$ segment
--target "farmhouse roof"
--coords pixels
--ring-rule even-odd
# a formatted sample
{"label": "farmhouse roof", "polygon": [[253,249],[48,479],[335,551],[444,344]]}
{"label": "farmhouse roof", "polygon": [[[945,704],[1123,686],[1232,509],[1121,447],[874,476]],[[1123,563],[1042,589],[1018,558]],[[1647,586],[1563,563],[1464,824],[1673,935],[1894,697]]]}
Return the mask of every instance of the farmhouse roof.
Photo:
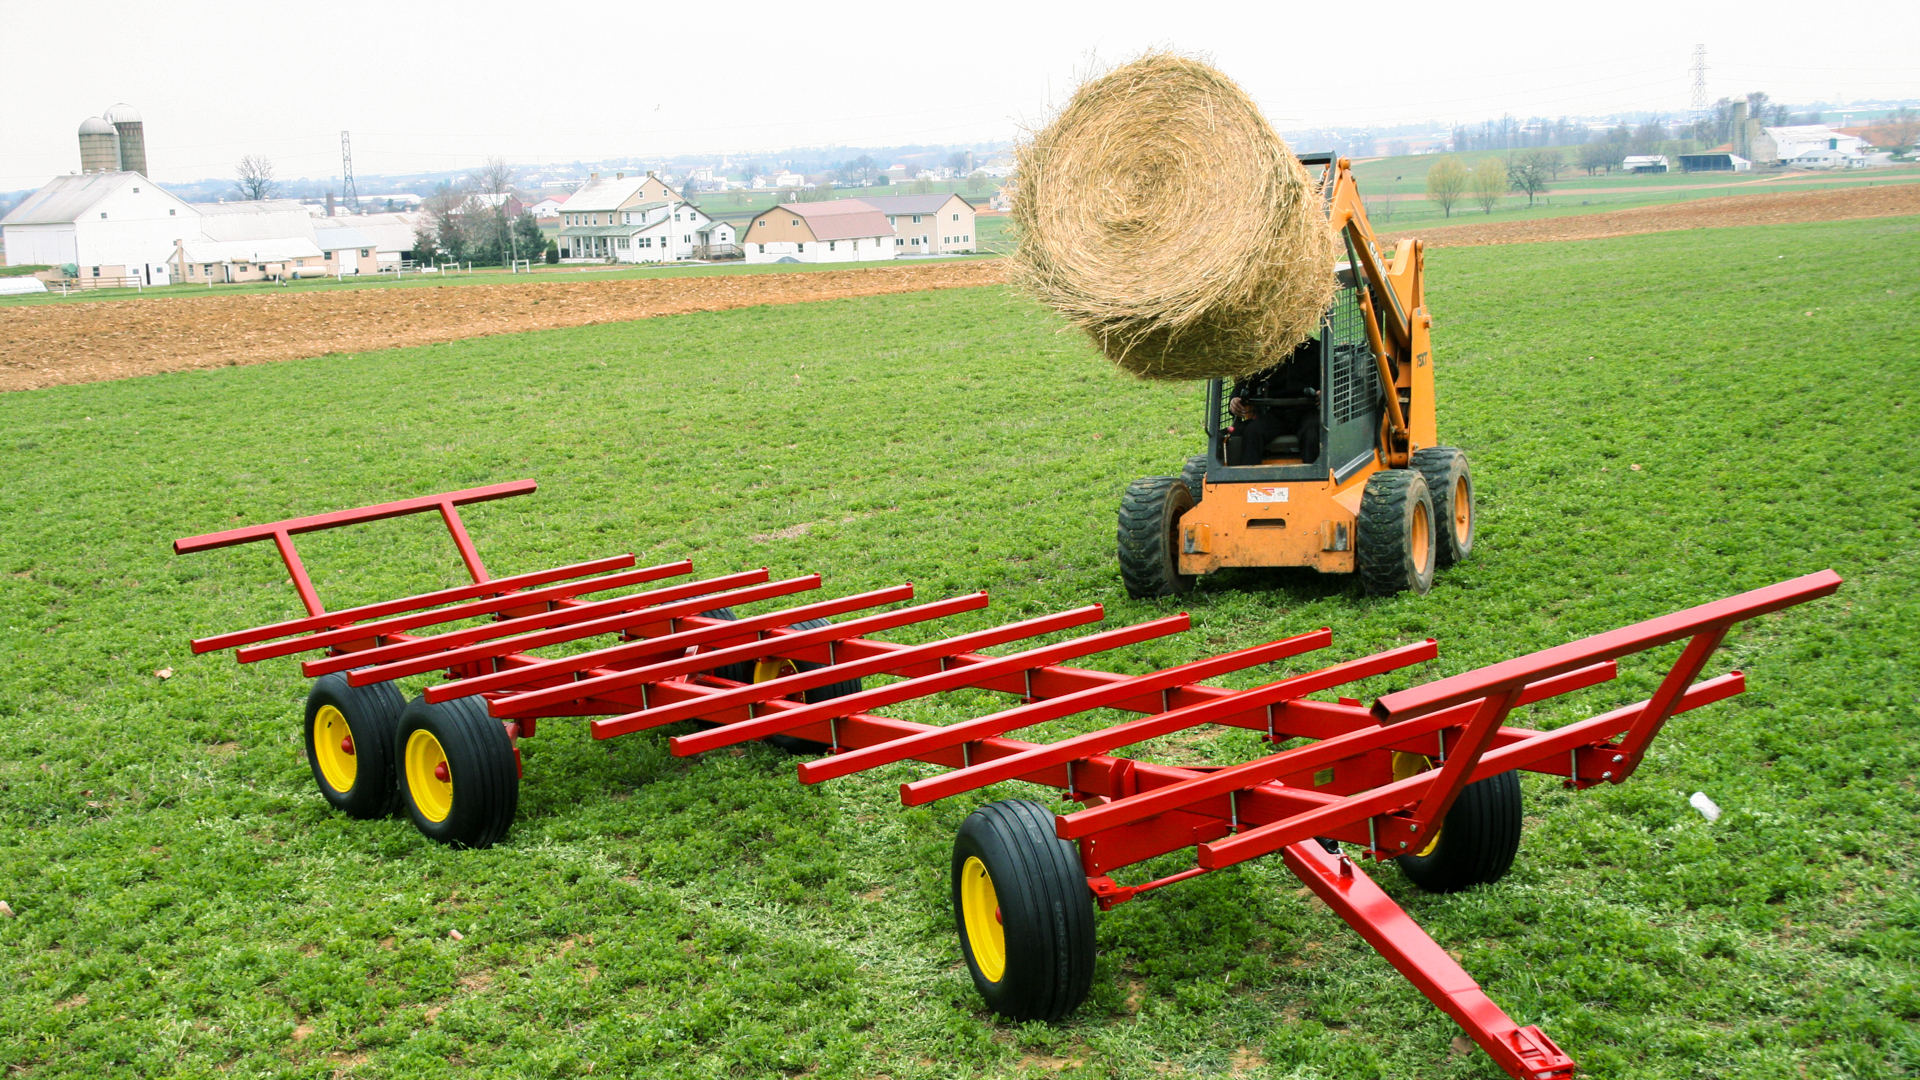
{"label": "farmhouse roof", "polygon": [[56,177],[15,207],[0,223],[14,225],[73,222],[85,215],[90,208],[109,195],[126,185],[143,179],[140,174],[128,171],[71,174]]}
{"label": "farmhouse roof", "polygon": [[956,194],[949,193],[891,196],[869,196],[855,201],[864,201],[890,215],[937,213],[951,201],[958,199],[971,210],[971,204]]}
{"label": "farmhouse roof", "polygon": [[647,180],[646,176],[592,180],[572,194],[568,201],[568,212],[586,212],[616,210],[636,195]]}
{"label": "farmhouse roof", "polygon": [[398,212],[354,216],[352,228],[371,239],[378,250],[393,253],[415,250],[415,228],[423,215],[416,212]]}
{"label": "farmhouse roof", "polygon": [[858,200],[849,199],[815,203],[781,204],[767,212],[784,211],[803,219],[816,240],[824,241],[893,235],[893,227],[887,222],[885,213],[872,205]]}

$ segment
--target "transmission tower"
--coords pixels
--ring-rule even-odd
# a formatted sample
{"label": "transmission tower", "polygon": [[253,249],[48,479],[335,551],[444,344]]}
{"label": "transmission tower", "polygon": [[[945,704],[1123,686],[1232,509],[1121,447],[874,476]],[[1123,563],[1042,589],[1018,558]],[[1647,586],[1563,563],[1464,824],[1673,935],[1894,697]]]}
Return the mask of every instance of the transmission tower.
{"label": "transmission tower", "polygon": [[1704,119],[1707,107],[1706,74],[1706,45],[1697,43],[1693,51],[1693,59],[1691,67],[1692,83],[1692,98],[1691,105],[1695,120]]}
{"label": "transmission tower", "polygon": [[343,130],[341,135],[344,205],[352,212],[358,212],[357,192],[353,175],[349,131]]}

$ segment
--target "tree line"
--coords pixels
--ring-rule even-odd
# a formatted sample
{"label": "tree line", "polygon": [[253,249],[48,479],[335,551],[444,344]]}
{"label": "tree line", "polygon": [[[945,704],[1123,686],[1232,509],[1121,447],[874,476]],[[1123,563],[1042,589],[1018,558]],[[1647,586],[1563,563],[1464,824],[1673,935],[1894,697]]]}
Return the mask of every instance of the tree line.
{"label": "tree line", "polygon": [[521,259],[541,259],[552,264],[558,261],[558,245],[545,237],[532,213],[524,210],[510,221],[506,208],[515,191],[520,170],[499,157],[491,157],[458,183],[444,182],[423,202],[423,214],[415,229],[414,259],[425,262],[468,262],[490,265]]}

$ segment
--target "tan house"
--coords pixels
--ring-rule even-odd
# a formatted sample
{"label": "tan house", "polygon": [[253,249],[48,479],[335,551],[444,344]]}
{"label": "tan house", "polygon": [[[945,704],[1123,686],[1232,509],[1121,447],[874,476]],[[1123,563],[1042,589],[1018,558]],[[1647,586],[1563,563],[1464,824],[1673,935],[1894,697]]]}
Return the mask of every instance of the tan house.
{"label": "tan house", "polygon": [[315,229],[316,242],[325,257],[327,273],[338,276],[372,275],[379,272],[380,262],[375,240],[350,226],[339,225],[331,227],[321,226]]}
{"label": "tan house", "polygon": [[185,240],[177,242],[171,268],[176,282],[203,285],[330,276],[327,257],[313,240],[298,237],[258,240]]}
{"label": "tan house", "polygon": [[853,199],[778,205],[754,217],[739,232],[738,240],[748,263],[798,262],[813,263],[893,260],[897,255],[893,230],[885,214],[863,201]]}
{"label": "tan house", "polygon": [[943,255],[971,253],[976,250],[975,209],[967,200],[956,194],[939,194],[867,197],[860,199],[885,213],[894,229],[898,253],[902,255]]}

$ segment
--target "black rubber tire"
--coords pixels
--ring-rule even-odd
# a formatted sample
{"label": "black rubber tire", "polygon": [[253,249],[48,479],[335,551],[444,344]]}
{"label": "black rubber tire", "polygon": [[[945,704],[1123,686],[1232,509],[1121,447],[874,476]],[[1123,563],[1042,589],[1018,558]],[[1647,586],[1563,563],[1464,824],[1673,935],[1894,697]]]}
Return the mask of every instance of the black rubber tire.
{"label": "black rubber tire", "polygon": [[1434,519],[1431,499],[1422,474],[1410,469],[1386,469],[1369,477],[1361,501],[1356,540],[1356,570],[1367,592],[1377,595],[1389,595],[1408,590],[1425,595],[1431,588],[1435,567]]}
{"label": "black rubber tire", "polygon": [[1129,596],[1143,598],[1182,594],[1191,590],[1194,576],[1179,574],[1179,518],[1194,505],[1188,485],[1180,477],[1151,477],[1133,481],[1124,493],[1118,517],[1117,546],[1121,574]]}
{"label": "black rubber tire", "polygon": [[[956,837],[951,864],[951,900],[962,951],[975,985],[989,1009],[1012,1020],[1054,1021],[1076,1009],[1090,990],[1095,958],[1093,901],[1075,844],[1055,836],[1055,814],[1032,800],[1006,800],[984,805],[967,816]],[[962,902],[962,878],[969,859],[979,859],[994,890],[1004,939],[1005,965],[998,982],[985,977],[969,937]]]}
{"label": "black rubber tire", "polygon": [[[395,808],[396,766],[394,736],[406,704],[403,695],[387,681],[360,687],[349,686],[346,673],[333,673],[317,678],[306,700],[303,723],[306,755],[318,789],[332,806],[359,820],[385,817]],[[316,746],[315,720],[324,708],[337,710],[352,740],[355,775],[345,790],[337,789],[327,776]]]}
{"label": "black rubber tire", "polygon": [[[816,755],[825,753],[832,748],[827,744],[787,735],[772,735],[762,740],[766,744],[793,754]],[[854,678],[805,691],[803,700],[810,704],[860,692],[863,687],[863,679]],[[714,669],[712,675],[743,683],[754,683],[756,663],[741,662]],[[793,630],[811,630],[832,625],[828,619],[816,618],[792,624]],[[701,614],[730,621],[737,619],[731,608],[721,608]],[[808,661],[794,661],[795,669],[800,672],[815,670],[826,665]],[[710,723],[701,726],[718,726]]]}
{"label": "black rubber tire", "polygon": [[1450,809],[1434,848],[1426,854],[1401,855],[1395,860],[1410,881],[1425,892],[1449,893],[1499,881],[1511,868],[1521,839],[1523,813],[1521,788],[1516,772],[1509,771],[1465,786]]}
{"label": "black rubber tire", "polygon": [[1472,551],[1477,522],[1472,479],[1466,455],[1460,450],[1449,447],[1430,447],[1415,452],[1411,457],[1412,467],[1421,473],[1428,487],[1434,513],[1437,565],[1442,568],[1453,566],[1466,558]]}
{"label": "black rubber tire", "polygon": [[1202,454],[1189,457],[1182,469],[1181,479],[1188,486],[1193,505],[1199,505],[1203,498],[1206,471],[1209,465],[1209,455]]}
{"label": "black rubber tire", "polygon": [[[484,698],[472,695],[433,705],[420,698],[410,703],[402,715],[395,742],[400,803],[421,834],[449,846],[480,849],[490,847],[506,835],[517,811],[519,772],[514,749],[501,721],[489,715]],[[413,787],[407,755],[416,731],[428,734],[440,744],[452,788],[449,810],[437,821],[424,811]]]}

